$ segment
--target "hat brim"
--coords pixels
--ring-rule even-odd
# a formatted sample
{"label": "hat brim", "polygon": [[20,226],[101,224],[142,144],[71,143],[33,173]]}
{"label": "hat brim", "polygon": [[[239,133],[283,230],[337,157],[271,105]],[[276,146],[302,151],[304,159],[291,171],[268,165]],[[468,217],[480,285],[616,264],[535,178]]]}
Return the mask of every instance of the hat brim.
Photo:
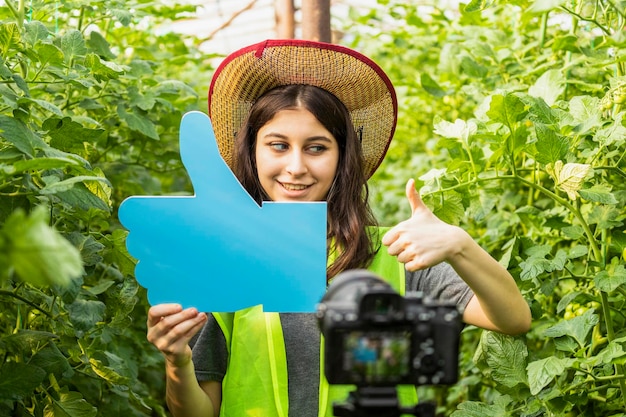
{"label": "hat brim", "polygon": [[367,178],[371,177],[384,158],[394,133],[397,120],[397,98],[392,84],[380,67],[367,57],[351,49],[333,44],[302,40],[267,40],[238,50],[226,57],[214,73],[208,96],[208,110],[214,128],[219,150],[226,163],[232,167],[234,155],[234,139],[255,100],[269,90],[277,86],[295,84],[305,84],[317,86],[333,94],[344,103],[350,113],[355,130],[360,133],[364,160],[364,172]]}

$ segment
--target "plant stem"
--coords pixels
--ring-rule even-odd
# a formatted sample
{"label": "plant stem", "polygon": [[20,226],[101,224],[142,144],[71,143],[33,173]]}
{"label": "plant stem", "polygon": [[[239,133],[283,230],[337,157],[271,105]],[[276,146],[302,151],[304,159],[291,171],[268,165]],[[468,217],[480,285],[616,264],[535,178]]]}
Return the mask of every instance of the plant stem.
{"label": "plant stem", "polygon": [[29,300],[19,295],[9,291],[4,290],[0,290],[0,295],[3,295],[12,297],[17,299],[27,304],[33,308],[39,311],[45,315],[50,318],[52,318],[52,315],[48,312],[44,310]]}

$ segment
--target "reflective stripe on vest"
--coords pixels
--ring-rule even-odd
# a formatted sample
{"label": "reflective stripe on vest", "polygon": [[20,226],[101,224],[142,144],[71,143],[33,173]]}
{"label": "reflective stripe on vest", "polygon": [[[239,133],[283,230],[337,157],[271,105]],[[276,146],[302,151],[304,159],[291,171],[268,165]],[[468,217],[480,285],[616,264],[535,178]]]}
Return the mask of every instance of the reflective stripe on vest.
{"label": "reflective stripe on vest", "polygon": [[[279,313],[263,313],[261,305],[230,313],[213,313],[224,334],[229,352],[228,368],[222,384],[221,417],[288,417],[288,379],[285,346]],[[382,277],[400,294],[405,294],[405,272],[403,264],[399,263],[395,257],[389,255],[384,247],[378,252],[368,270]],[[355,386],[339,385],[329,385],[324,375],[323,362],[323,337],[321,337],[320,356],[319,417],[329,417],[333,415],[332,408],[333,403],[345,401],[350,391],[354,390]],[[398,398],[401,405],[406,406],[414,405],[417,401],[415,386],[399,386],[398,391]],[[379,237],[388,229],[379,228]]]}

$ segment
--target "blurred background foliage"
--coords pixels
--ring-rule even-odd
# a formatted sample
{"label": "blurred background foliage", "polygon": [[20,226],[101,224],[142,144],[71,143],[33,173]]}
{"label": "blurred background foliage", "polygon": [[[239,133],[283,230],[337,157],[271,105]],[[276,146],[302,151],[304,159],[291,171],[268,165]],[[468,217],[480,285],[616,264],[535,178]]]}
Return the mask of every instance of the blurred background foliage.
{"label": "blurred background foliage", "polygon": [[[371,56],[385,69],[396,86],[401,103],[397,133],[386,160],[371,181],[372,204],[382,224],[394,224],[410,215],[403,188],[407,178],[414,177],[427,204],[445,221],[462,226],[513,273],[535,317],[532,331],[524,337],[507,337],[469,327],[463,332],[461,379],[454,387],[420,387],[422,399],[436,399],[441,415],[461,416],[622,416],[626,406],[624,308],[626,273],[624,266],[624,157],[626,81],[624,75],[626,2],[600,0],[472,1],[450,10],[419,2],[379,0],[377,6],[332,23],[345,34],[342,42]],[[165,25],[194,14],[194,6],[141,0],[33,2],[6,1],[0,16],[0,416],[166,415],[162,357],[145,339],[146,295],[133,277],[134,261],[125,250],[125,233],[115,214],[121,201],[130,195],[190,193],[191,188],[178,154],[178,130],[182,115],[189,110],[204,110],[214,55],[200,50],[196,39],[162,30]]]}

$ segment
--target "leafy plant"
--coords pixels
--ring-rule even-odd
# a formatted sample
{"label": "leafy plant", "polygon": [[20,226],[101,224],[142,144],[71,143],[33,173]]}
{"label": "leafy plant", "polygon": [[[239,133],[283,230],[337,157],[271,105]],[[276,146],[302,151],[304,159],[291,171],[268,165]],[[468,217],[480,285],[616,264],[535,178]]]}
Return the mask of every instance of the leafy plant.
{"label": "leafy plant", "polygon": [[205,94],[210,66],[192,43],[162,29],[173,19],[183,18],[194,11],[194,7],[141,0],[131,1],[78,0],[59,2],[6,0],[0,11],[0,416],[60,416],[165,415],[162,356],[145,339],[146,296],[134,279],[134,261],[125,250],[125,232],[119,225],[116,213],[119,203],[129,195],[188,191],[190,187],[178,155],[178,129],[183,112],[203,107],[199,98]]}
{"label": "leafy plant", "polygon": [[380,8],[350,16],[368,29],[350,31],[357,35],[352,43],[376,58],[389,73],[399,92],[401,112],[397,134],[384,167],[374,178],[375,197],[380,217],[390,224],[409,214],[392,209],[405,204],[401,185],[410,176],[419,177],[422,196],[440,218],[462,226],[512,272],[531,307],[535,324],[525,338],[513,338],[471,328],[466,329],[462,351],[462,378],[456,386],[427,393],[438,397],[441,412],[455,417],[517,415],[522,416],[623,415],[626,405],[624,307],[626,291],[624,208],[626,201],[624,98],[626,83],[624,58],[626,9],[623,2],[574,0],[498,2],[471,1],[453,12],[408,2],[379,0]]}

